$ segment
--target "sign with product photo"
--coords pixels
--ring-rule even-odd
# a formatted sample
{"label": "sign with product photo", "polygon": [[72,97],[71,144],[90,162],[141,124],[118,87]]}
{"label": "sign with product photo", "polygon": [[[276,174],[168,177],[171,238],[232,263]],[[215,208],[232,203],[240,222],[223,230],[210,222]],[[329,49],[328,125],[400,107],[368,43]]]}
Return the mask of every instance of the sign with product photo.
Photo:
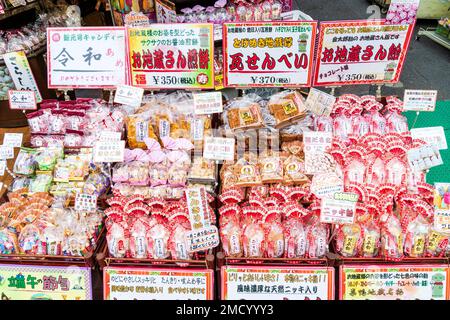
{"label": "sign with product photo", "polygon": [[214,54],[213,23],[187,24],[153,24],[148,27],[127,29],[128,52],[130,64],[128,72],[131,85],[147,89],[214,89]]}
{"label": "sign with product photo", "polygon": [[311,86],[315,43],[317,25],[316,21],[276,21],[272,22],[258,22],[224,23],[223,28],[224,68],[224,87],[304,87]]}
{"label": "sign with product photo", "polygon": [[119,27],[76,27],[74,28],[47,28],[47,58],[48,88],[97,88],[112,89],[119,85],[126,84],[125,28]]}
{"label": "sign with product photo", "polygon": [[434,225],[436,229],[442,232],[450,233],[450,183],[435,183],[434,186],[435,190],[434,191]]}
{"label": "sign with product photo", "polygon": [[347,21],[321,22],[320,27],[314,79],[314,86],[336,86],[360,84],[372,84],[395,83],[399,81],[413,30],[414,25],[389,25],[383,20],[351,20]]}

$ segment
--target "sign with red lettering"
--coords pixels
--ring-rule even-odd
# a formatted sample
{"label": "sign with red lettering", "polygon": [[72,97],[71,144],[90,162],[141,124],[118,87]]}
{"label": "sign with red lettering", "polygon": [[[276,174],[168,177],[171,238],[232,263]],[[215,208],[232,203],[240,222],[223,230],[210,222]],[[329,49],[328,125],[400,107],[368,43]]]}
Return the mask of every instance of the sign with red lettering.
{"label": "sign with red lettering", "polygon": [[312,85],[311,84],[317,21],[284,21],[277,22],[225,23],[223,27],[224,71],[224,87],[299,87]]}
{"label": "sign with red lettering", "polygon": [[383,20],[359,20],[355,21],[347,21],[325,22],[320,24],[320,28],[314,80],[314,86],[333,86],[363,84],[395,83],[399,81],[414,26],[413,24],[405,25],[389,25]]}

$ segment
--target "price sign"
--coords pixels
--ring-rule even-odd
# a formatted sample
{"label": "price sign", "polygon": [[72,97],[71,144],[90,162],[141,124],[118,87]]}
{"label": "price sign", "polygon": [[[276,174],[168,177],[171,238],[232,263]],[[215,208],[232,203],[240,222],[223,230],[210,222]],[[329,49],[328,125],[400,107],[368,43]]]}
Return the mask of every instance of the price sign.
{"label": "price sign", "polygon": [[122,141],[97,141],[94,146],[93,159],[94,162],[123,162],[124,159],[125,141],[121,140]]}
{"label": "price sign", "polygon": [[193,300],[212,300],[214,297],[214,270],[177,268],[175,269],[122,267],[106,267],[103,271],[103,292],[105,300],[184,300],[188,297]]}
{"label": "price sign", "polygon": [[311,88],[305,103],[307,109],[317,115],[324,115],[329,116],[331,113],[334,104],[337,98],[332,95],[316,89],[315,88]]}
{"label": "price sign", "polygon": [[168,23],[168,24],[177,22],[176,9],[175,4],[172,2],[168,0],[155,0],[156,18],[158,23]]}
{"label": "price sign", "polygon": [[413,139],[419,139],[423,140],[429,144],[435,146],[441,150],[445,150],[448,148],[443,126],[438,127],[433,127],[417,128],[411,129],[411,135]]}
{"label": "price sign", "polygon": [[117,103],[138,107],[141,105],[144,92],[144,89],[136,87],[123,85],[118,87],[115,93],[114,102],[115,103]]}
{"label": "price sign", "polygon": [[388,25],[382,20],[357,20],[352,21],[323,22],[320,26],[319,41],[316,59],[314,86],[336,86],[360,84],[370,84],[395,83],[399,81],[413,29],[413,25]]}
{"label": "price sign", "polygon": [[97,208],[97,196],[93,195],[77,193],[75,197],[75,209],[76,211],[80,211],[95,212]]}
{"label": "price sign", "polygon": [[13,110],[35,110],[37,109],[35,93],[34,91],[18,90],[9,90],[8,93],[9,107]]}
{"label": "price sign", "polygon": [[5,146],[18,147],[22,147],[23,133],[5,133],[4,136],[3,141],[3,145]]}
{"label": "price sign", "polygon": [[204,145],[203,156],[205,159],[216,160],[234,160],[234,156],[235,140],[231,138],[205,137],[204,141]]}
{"label": "price sign", "polygon": [[121,27],[84,27],[82,28],[47,28],[47,61],[48,83],[48,88],[113,88],[126,83],[125,29]]}
{"label": "price sign", "polygon": [[434,195],[434,225],[436,229],[442,232],[450,233],[450,183],[435,183],[434,188],[435,186]]}
{"label": "price sign", "polygon": [[207,92],[203,93],[193,94],[195,114],[200,115],[208,114],[219,113],[223,112],[222,93],[220,92]]}
{"label": "price sign", "polygon": [[11,146],[4,145],[0,145],[0,160],[14,159],[14,148]]}
{"label": "price sign", "polygon": [[5,172],[6,168],[7,165],[6,160],[0,160],[0,176],[3,176]]}
{"label": "price sign", "polygon": [[442,165],[443,163],[439,150],[436,146],[430,145],[425,145],[420,147],[408,150],[407,153],[407,157],[408,163],[411,169],[416,172],[425,170],[430,168],[436,166]]}
{"label": "price sign", "polygon": [[192,252],[204,251],[218,246],[220,242],[218,230],[216,226],[213,225],[208,227],[187,232],[186,235],[186,242],[188,245],[187,251]]}
{"label": "price sign", "polygon": [[129,74],[131,85],[149,89],[214,89],[213,30],[213,25],[208,23],[202,24],[154,24],[146,28],[128,28],[128,52],[130,60],[129,69]]}
{"label": "price sign", "polygon": [[334,198],[335,193],[344,191],[343,181],[336,175],[338,174],[334,173],[324,173],[314,174],[312,180],[310,189],[312,193],[321,199],[324,198]]}
{"label": "price sign", "polygon": [[122,133],[121,132],[107,131],[101,131],[100,134],[99,140],[102,141],[120,141]]}
{"label": "price sign", "polygon": [[132,11],[125,15],[124,20],[125,25],[129,27],[138,27],[149,26],[150,24],[149,18],[146,16],[141,12],[138,12]]}
{"label": "price sign", "polygon": [[311,84],[314,50],[317,25],[317,21],[284,21],[280,22],[259,22],[225,23],[223,27],[224,69],[224,87],[271,87],[275,86],[288,87],[310,86]]}
{"label": "price sign", "polygon": [[24,51],[17,51],[13,52],[10,52],[3,55],[4,60],[7,67],[17,90],[34,91],[36,99],[38,103],[42,101],[42,97],[39,90],[25,53]]}
{"label": "price sign", "polygon": [[185,192],[188,210],[192,229],[202,229],[210,226],[210,214],[208,210],[208,205],[207,200],[206,191],[204,187],[191,187],[187,189],[186,188]]}
{"label": "price sign", "polygon": [[345,224],[352,224],[354,221],[356,209],[356,204],[358,199],[358,195],[351,193],[339,192],[335,193],[333,198],[324,198],[321,200],[321,204],[320,221],[324,223]]}
{"label": "price sign", "polygon": [[302,267],[244,266],[224,266],[221,270],[221,300],[334,300],[334,268],[330,267]]}
{"label": "price sign", "polygon": [[403,103],[403,111],[409,111],[429,112],[435,110],[437,95],[437,90],[405,90],[404,94]]}
{"label": "price sign", "polygon": [[358,265],[350,265],[340,266],[340,281],[339,296],[340,300],[413,300],[417,299],[424,300],[444,300],[448,299],[448,278],[449,270],[448,266],[435,264],[431,265]]}

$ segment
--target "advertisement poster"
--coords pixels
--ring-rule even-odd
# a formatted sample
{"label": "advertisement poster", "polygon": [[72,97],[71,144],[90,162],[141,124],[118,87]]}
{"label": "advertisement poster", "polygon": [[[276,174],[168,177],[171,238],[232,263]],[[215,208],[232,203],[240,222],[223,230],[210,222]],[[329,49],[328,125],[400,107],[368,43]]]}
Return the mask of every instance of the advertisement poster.
{"label": "advertisement poster", "polygon": [[221,296],[222,300],[330,300],[334,299],[334,268],[328,267],[283,267],[223,266],[221,272]]}
{"label": "advertisement poster", "polygon": [[104,300],[183,300],[187,298],[191,300],[212,300],[214,295],[213,278],[214,280],[213,270],[179,269],[162,269],[140,268],[116,267],[108,267],[103,270],[104,284]]}
{"label": "advertisement poster", "polygon": [[314,86],[335,86],[361,84],[395,83],[399,81],[413,29],[413,25],[388,25],[382,20],[368,21],[364,20],[346,21],[326,22],[320,23],[320,28],[314,80]]}
{"label": "advertisement poster", "polygon": [[315,41],[317,25],[317,21],[285,21],[281,22],[224,23],[223,28],[224,70],[224,87],[272,87],[276,86],[287,87],[302,87],[311,86]]}
{"label": "advertisement poster", "polygon": [[75,266],[67,267],[42,266],[20,265],[14,265],[0,265],[0,290],[1,300],[92,300],[91,275],[91,269],[87,267],[79,267]]}
{"label": "advertisement poster", "polygon": [[118,27],[85,27],[81,28],[47,28],[47,56],[48,88],[114,88],[119,85],[126,83],[125,29]]}
{"label": "advertisement poster", "polygon": [[417,299],[422,300],[444,300],[448,298],[448,269],[446,265],[400,265],[396,266],[390,265],[349,265],[340,267],[340,300],[413,300]]}
{"label": "advertisement poster", "polygon": [[129,74],[131,85],[148,89],[214,89],[213,40],[213,25],[209,23],[202,24],[154,24],[146,28],[128,28],[128,52],[130,61]]}

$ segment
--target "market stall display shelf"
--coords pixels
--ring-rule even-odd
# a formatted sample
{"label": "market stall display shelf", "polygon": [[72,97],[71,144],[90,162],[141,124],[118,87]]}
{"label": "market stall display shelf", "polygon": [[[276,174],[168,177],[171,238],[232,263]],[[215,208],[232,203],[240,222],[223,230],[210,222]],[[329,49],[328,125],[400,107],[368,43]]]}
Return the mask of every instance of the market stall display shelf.
{"label": "market stall display shelf", "polygon": [[34,9],[41,9],[39,1],[32,1],[34,2],[30,2],[23,6],[16,7],[10,8],[5,9],[5,13],[0,15],[0,21],[4,20],[13,16],[20,14],[20,13]]}

